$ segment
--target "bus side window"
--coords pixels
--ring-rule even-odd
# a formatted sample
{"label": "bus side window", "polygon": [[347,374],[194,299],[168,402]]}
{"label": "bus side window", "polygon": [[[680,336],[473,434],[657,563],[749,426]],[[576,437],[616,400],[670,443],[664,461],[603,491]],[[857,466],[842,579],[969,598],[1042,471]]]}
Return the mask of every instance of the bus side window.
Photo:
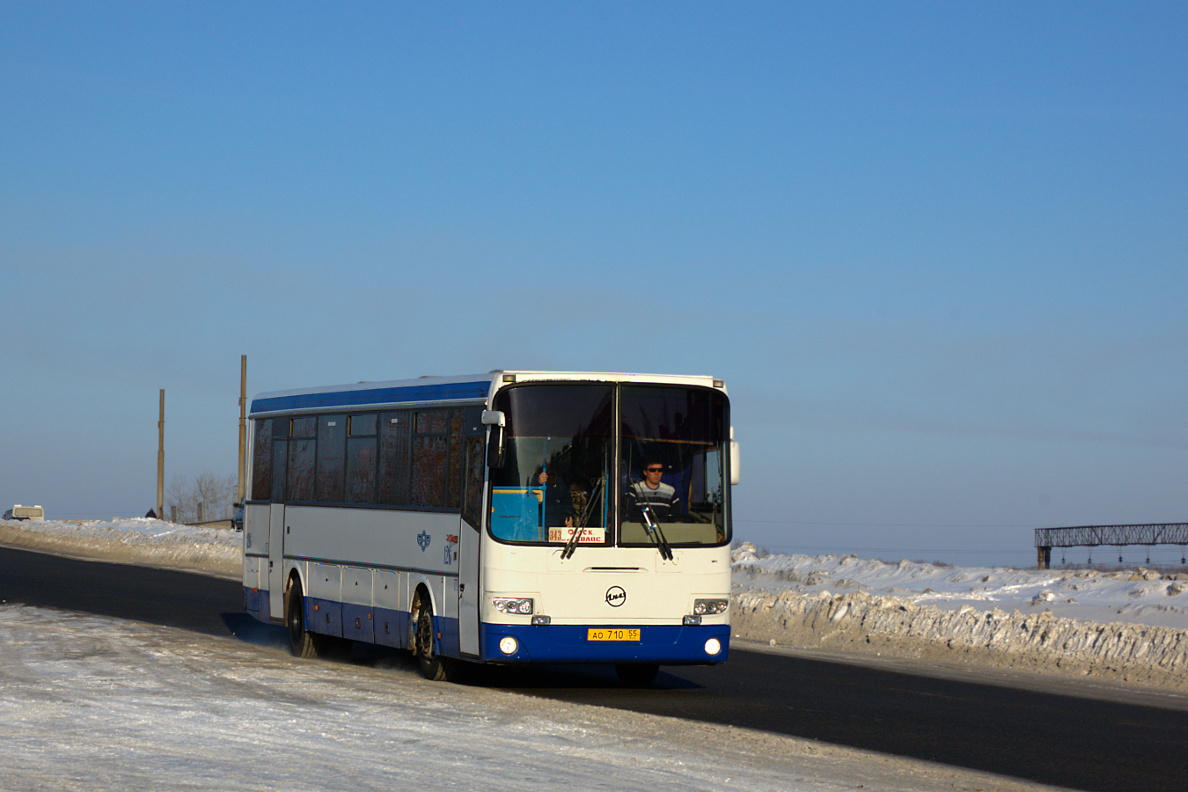
{"label": "bus side window", "polygon": [[416,411],[413,420],[411,487],[411,505],[415,507],[447,507],[448,487],[449,412],[445,410]]}
{"label": "bus side window", "polygon": [[351,503],[372,504],[377,503],[377,433],[378,415],[374,413],[350,415],[346,443],[346,462],[345,466],[346,482],[346,500]]}
{"label": "bus side window", "polygon": [[462,409],[452,409],[449,416],[448,444],[447,495],[446,505],[452,509],[460,509],[463,497],[465,462],[464,454],[463,413]]}
{"label": "bus side window", "polygon": [[343,501],[344,462],[344,450],[347,420],[341,415],[319,416],[317,433],[315,482],[316,486],[315,498],[318,502],[335,503]]}
{"label": "bus side window", "polygon": [[379,425],[379,503],[394,506],[407,506],[411,501],[410,493],[411,411],[381,413]]}
{"label": "bus side window", "polygon": [[253,472],[251,498],[258,500],[270,500],[272,495],[272,442],[273,436],[272,419],[256,419],[255,424],[252,468]]}
{"label": "bus side window", "polygon": [[478,435],[465,437],[464,442],[464,453],[465,459],[463,491],[462,516],[465,522],[476,530],[481,529],[481,511],[483,491],[484,467],[483,437]]}

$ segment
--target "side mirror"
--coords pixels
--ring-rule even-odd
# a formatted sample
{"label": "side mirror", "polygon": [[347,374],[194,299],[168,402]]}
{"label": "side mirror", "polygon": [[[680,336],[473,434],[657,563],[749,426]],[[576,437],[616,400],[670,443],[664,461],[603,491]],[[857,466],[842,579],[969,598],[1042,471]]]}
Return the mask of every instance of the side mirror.
{"label": "side mirror", "polygon": [[502,411],[484,410],[481,417],[481,424],[491,427],[491,434],[487,446],[487,467],[493,470],[500,469],[505,465],[504,430],[506,423],[506,416]]}

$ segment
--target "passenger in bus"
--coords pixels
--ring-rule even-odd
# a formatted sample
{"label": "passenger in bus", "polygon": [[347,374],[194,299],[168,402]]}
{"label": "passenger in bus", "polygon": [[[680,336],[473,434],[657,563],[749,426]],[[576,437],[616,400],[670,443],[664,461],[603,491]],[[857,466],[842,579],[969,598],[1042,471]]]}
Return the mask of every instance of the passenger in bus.
{"label": "passenger in bus", "polygon": [[679,500],[675,488],[661,480],[664,470],[663,464],[658,461],[651,461],[643,466],[643,480],[630,483],[627,492],[628,519],[643,522],[641,510],[645,507],[649,507],[655,520],[660,521],[675,521],[678,517]]}
{"label": "passenger in bus", "polygon": [[[571,482],[569,486],[570,497],[573,505],[575,515],[579,516],[586,515],[589,505],[590,495],[586,488],[576,482]],[[587,522],[583,522],[582,525],[587,525]]]}
{"label": "passenger in bus", "polygon": [[558,475],[550,473],[542,468],[537,471],[534,477],[535,487],[543,488],[545,528],[572,527],[575,523],[575,512],[570,489]]}

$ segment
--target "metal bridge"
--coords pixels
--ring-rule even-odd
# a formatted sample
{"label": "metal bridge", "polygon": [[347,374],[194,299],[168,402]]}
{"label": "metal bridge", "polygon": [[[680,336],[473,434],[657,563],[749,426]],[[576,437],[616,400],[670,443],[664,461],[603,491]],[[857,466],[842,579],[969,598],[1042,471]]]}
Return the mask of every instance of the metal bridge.
{"label": "metal bridge", "polygon": [[1089,526],[1035,529],[1035,542],[1039,570],[1050,568],[1051,548],[1056,547],[1084,547],[1170,544],[1183,546],[1188,544],[1188,523]]}

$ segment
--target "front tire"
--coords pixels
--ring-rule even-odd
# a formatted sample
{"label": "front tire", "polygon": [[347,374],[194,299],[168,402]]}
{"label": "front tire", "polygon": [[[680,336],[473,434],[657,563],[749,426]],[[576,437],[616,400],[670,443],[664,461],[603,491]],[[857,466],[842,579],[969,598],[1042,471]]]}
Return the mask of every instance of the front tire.
{"label": "front tire", "polygon": [[431,604],[422,591],[415,595],[410,618],[410,648],[417,660],[422,676],[431,681],[448,681],[453,662],[437,654],[437,637]]}

